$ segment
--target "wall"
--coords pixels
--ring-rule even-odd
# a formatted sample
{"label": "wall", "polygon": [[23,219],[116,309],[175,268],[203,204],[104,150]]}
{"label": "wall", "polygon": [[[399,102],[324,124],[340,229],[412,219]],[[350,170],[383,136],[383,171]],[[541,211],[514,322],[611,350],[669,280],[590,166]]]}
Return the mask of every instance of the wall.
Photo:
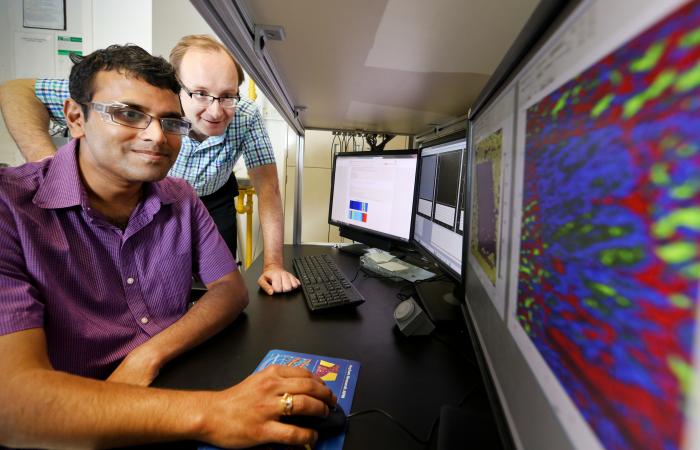
{"label": "wall", "polygon": [[214,35],[212,30],[188,0],[152,0],[152,54],[162,56],[167,59],[171,50],[182,36],[190,34],[205,34]]}
{"label": "wall", "polygon": [[90,50],[104,48],[112,44],[125,44],[129,43],[138,45],[151,53],[153,48],[152,17],[152,1],[146,0],[84,0],[86,4],[83,12],[89,25],[89,17],[92,17],[92,30],[86,31],[86,35],[91,35]]}

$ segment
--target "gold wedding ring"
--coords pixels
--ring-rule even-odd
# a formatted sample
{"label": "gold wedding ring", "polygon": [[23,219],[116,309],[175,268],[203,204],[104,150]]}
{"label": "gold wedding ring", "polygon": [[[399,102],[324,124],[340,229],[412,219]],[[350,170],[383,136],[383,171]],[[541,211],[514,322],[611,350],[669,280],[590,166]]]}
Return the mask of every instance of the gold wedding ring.
{"label": "gold wedding ring", "polygon": [[282,405],[282,415],[287,416],[292,415],[293,413],[293,395],[292,395],[288,393],[284,393],[280,400],[280,401]]}

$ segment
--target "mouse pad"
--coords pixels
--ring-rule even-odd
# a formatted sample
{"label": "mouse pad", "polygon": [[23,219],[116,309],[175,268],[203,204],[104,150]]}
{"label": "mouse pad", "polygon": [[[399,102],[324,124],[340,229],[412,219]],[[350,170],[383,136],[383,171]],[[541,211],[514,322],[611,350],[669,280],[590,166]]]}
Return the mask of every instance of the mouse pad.
{"label": "mouse pad", "polygon": [[[271,365],[281,365],[305,368],[323,380],[336,396],[339,404],[347,414],[350,414],[354,394],[360,367],[360,363],[356,361],[294,352],[284,350],[274,349],[269,351],[256,368],[254,372],[258,372]],[[345,439],[345,432],[332,436],[320,437],[313,450],[341,450]],[[197,450],[210,450],[218,448],[206,445],[200,445]],[[289,447],[278,446],[263,446],[263,448],[282,449]]]}

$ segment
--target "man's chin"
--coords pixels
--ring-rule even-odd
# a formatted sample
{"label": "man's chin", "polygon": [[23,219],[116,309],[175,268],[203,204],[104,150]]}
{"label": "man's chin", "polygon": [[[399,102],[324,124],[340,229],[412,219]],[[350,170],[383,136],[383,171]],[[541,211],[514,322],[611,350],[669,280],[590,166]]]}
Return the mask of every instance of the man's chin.
{"label": "man's chin", "polygon": [[203,121],[200,132],[207,136],[218,136],[224,134],[227,127],[228,123],[222,122],[214,123]]}
{"label": "man's chin", "polygon": [[156,170],[150,170],[146,171],[142,171],[134,176],[140,182],[155,182],[159,181],[163,179],[168,175],[168,171]]}
{"label": "man's chin", "polygon": [[169,159],[168,161],[148,162],[141,161],[140,164],[134,164],[130,171],[131,178],[135,181],[144,182],[150,182],[159,181],[165,178],[172,166],[172,163]]}

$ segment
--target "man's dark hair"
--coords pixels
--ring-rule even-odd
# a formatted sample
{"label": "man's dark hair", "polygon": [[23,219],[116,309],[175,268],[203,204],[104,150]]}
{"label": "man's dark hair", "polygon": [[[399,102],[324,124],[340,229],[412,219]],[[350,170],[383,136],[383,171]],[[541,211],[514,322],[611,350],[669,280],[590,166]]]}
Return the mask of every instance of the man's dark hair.
{"label": "man's dark hair", "polygon": [[74,53],[69,56],[74,64],[71,70],[69,81],[69,87],[71,98],[82,105],[87,116],[87,108],[85,104],[91,102],[94,94],[94,81],[96,74],[100,71],[117,71],[129,76],[133,76],[161,89],[168,89],[175,93],[179,94],[181,88],[177,80],[174,69],[170,63],[163,58],[153,56],[140,47],[132,44],[125,45],[112,45],[104,49],[99,49],[85,56],[81,56]]}

